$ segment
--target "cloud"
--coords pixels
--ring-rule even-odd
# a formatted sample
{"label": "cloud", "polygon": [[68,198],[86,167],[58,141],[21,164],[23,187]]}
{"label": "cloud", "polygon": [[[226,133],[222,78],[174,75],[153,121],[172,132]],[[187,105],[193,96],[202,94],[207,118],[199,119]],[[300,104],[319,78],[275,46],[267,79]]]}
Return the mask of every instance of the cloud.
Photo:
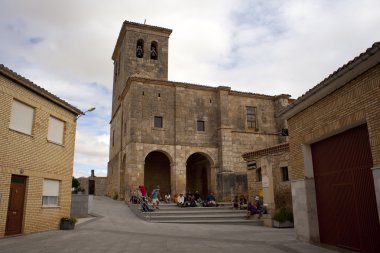
{"label": "cloud", "polygon": [[116,0],[110,3],[98,0],[77,0],[57,1],[36,0],[30,1],[2,0],[0,12],[0,35],[2,39],[0,50],[0,62],[82,110],[95,106],[96,110],[79,119],[75,155],[75,173],[89,173],[90,167],[106,173],[108,157],[109,127],[111,104],[113,64],[111,57],[123,20],[127,20],[152,25],[173,29],[169,45],[169,79],[212,86],[227,85],[233,89],[271,95],[287,93],[296,98],[321,81],[331,73],[379,40],[378,35],[380,0],[339,0],[335,1],[323,0],[290,1],[240,0],[194,0],[130,1]]}

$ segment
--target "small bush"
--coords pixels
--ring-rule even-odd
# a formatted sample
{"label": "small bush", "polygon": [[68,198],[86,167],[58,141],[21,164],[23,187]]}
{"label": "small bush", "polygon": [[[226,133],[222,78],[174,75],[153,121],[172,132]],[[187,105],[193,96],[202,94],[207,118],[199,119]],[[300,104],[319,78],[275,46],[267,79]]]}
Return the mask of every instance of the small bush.
{"label": "small bush", "polygon": [[60,221],[62,223],[66,221],[70,222],[72,225],[76,224],[77,220],[75,217],[62,217]]}
{"label": "small bush", "polygon": [[284,207],[277,210],[276,211],[273,217],[274,220],[281,222],[289,221],[293,222],[293,215],[292,211]]}

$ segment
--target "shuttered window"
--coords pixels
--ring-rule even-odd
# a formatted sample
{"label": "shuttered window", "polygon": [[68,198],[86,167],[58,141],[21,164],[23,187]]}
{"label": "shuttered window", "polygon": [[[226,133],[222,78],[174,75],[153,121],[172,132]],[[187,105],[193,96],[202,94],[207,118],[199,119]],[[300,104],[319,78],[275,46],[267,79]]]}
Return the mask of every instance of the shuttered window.
{"label": "shuttered window", "polygon": [[65,123],[62,121],[54,117],[50,116],[49,120],[48,135],[48,140],[55,143],[63,145],[64,135],[64,129]]}
{"label": "shuttered window", "polygon": [[32,107],[20,102],[16,100],[13,100],[12,107],[10,124],[10,128],[16,131],[30,135],[32,135],[32,132],[34,116],[35,109]]}
{"label": "shuttered window", "polygon": [[45,207],[54,207],[58,206],[59,190],[59,181],[58,180],[44,179],[43,184],[43,190],[42,205]]}

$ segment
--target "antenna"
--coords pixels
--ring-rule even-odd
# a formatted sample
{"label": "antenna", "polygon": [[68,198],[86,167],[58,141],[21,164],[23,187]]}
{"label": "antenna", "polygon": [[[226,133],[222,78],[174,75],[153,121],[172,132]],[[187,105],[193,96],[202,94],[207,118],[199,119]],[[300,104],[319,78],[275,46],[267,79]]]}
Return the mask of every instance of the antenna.
{"label": "antenna", "polygon": [[146,18],[144,21],[144,26],[146,23]]}

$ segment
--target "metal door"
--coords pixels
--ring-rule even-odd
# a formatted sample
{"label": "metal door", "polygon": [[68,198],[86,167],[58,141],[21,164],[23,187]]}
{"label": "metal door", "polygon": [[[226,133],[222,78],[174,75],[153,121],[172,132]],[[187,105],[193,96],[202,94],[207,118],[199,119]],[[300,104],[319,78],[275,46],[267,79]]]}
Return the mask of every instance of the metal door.
{"label": "metal door", "polygon": [[373,165],[368,133],[367,125],[362,125],[342,133],[313,144],[311,146],[316,189],[316,193],[320,238],[321,242],[332,245],[362,252],[375,253],[380,252],[380,228],[372,173],[371,169]]}
{"label": "metal door", "polygon": [[18,234],[22,232],[23,219],[24,203],[25,195],[26,177],[16,175],[12,175],[11,181],[9,201],[7,216],[7,220],[6,224],[5,235],[11,235]]}

